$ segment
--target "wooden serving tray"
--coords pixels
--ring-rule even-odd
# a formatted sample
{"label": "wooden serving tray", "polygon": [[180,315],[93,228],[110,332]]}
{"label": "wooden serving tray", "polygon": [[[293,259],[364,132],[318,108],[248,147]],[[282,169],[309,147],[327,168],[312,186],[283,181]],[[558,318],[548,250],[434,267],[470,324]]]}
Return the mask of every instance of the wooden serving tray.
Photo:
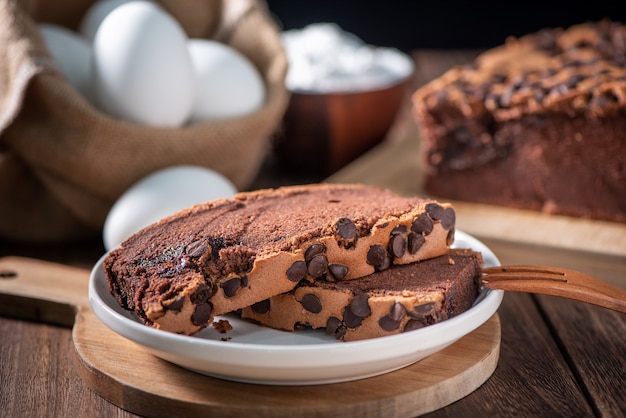
{"label": "wooden serving tray", "polygon": [[473,392],[491,376],[497,365],[500,348],[500,321],[497,314],[479,328],[447,348],[411,366],[383,375],[351,382],[311,386],[269,386],[239,383],[209,377],[192,372],[155,357],[141,347],[109,330],[92,312],[88,299],[89,272],[78,268],[20,257],[7,257],[0,260],[0,314],[10,315],[71,326],[77,368],[89,387],[106,399],[124,409],[145,416],[181,416],[198,415],[223,416],[270,416],[274,417],[315,416],[363,417],[368,416],[405,417],[426,413],[443,407]]}

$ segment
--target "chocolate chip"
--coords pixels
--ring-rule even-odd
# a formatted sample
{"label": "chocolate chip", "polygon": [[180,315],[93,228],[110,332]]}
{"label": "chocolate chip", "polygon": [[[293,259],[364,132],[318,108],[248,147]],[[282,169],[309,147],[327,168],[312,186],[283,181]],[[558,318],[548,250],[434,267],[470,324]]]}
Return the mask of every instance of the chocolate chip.
{"label": "chocolate chip", "polygon": [[332,316],[328,318],[326,325],[326,329],[329,334],[335,334],[336,331],[342,324],[341,320],[336,317]]}
{"label": "chocolate chip", "polygon": [[429,216],[434,220],[439,220],[442,218],[443,214],[443,208],[437,203],[428,203],[425,208]]}
{"label": "chocolate chip", "polygon": [[308,265],[307,273],[313,277],[319,278],[323,276],[326,272],[328,265],[328,260],[324,254],[318,254],[309,260]]}
{"label": "chocolate chip", "polygon": [[398,328],[401,322],[393,320],[389,315],[385,315],[379,319],[379,326],[383,329],[387,331],[392,331]]}
{"label": "chocolate chip", "polygon": [[162,305],[166,310],[179,311],[180,311],[183,305],[184,299],[184,297],[180,296],[167,300],[162,303]]}
{"label": "chocolate chip", "polygon": [[392,233],[390,237],[389,246],[389,251],[394,257],[398,258],[402,257],[405,253],[406,249],[406,241],[403,235],[399,233]]}
{"label": "chocolate chip", "polygon": [[265,300],[255,303],[251,305],[251,309],[255,312],[259,314],[264,314],[270,311],[270,301],[269,299],[265,299]]}
{"label": "chocolate chip", "polygon": [[417,234],[422,235],[427,235],[431,233],[434,225],[433,221],[430,216],[426,213],[422,213],[413,221],[411,226],[411,230]]}
{"label": "chocolate chip", "polygon": [[383,329],[387,331],[392,331],[398,328],[402,320],[406,314],[406,310],[402,304],[398,302],[394,302],[390,310],[389,314],[384,316],[379,319],[379,326]]}
{"label": "chocolate chip", "polygon": [[301,331],[312,328],[311,327],[309,323],[299,321],[294,324],[294,330]]}
{"label": "chocolate chip", "polygon": [[414,319],[410,319],[405,325],[403,331],[404,332],[412,331],[418,329],[423,328],[425,325],[422,321]]}
{"label": "chocolate chip", "polygon": [[438,90],[434,92],[433,96],[438,106],[442,105],[446,102],[447,102],[449,94],[448,90]]}
{"label": "chocolate chip", "polygon": [[345,308],[344,312],[343,321],[345,325],[349,328],[356,328],[361,325],[362,321],[363,321],[363,317],[357,315],[353,312],[352,311],[349,305]]}
{"label": "chocolate chip", "polygon": [[209,243],[211,250],[211,254],[212,258],[217,259],[219,258],[219,254],[222,249],[226,248],[228,244],[227,243],[225,239],[221,237],[211,237],[213,238],[209,238]]}
{"label": "chocolate chip", "polygon": [[191,317],[192,323],[197,326],[205,325],[209,320],[211,316],[212,309],[212,305],[208,302],[196,306],[195,310]]}
{"label": "chocolate chip", "polygon": [[500,73],[494,73],[492,76],[493,82],[496,83],[505,83],[508,77],[506,74]]}
{"label": "chocolate chip", "polygon": [[499,103],[501,107],[507,107],[511,104],[511,100],[513,95],[514,90],[514,86],[509,86],[507,87],[506,87],[499,100]]}
{"label": "chocolate chip", "polygon": [[345,336],[346,330],[345,326],[339,318],[335,317],[330,317],[327,321],[326,328],[326,332],[330,335],[334,336],[337,340],[341,340]]}
{"label": "chocolate chip", "polygon": [[373,244],[368,251],[366,259],[367,263],[376,267],[376,266],[380,265],[385,262],[385,258],[388,256],[386,251],[384,247],[380,244]]}
{"label": "chocolate chip", "polygon": [[322,312],[322,304],[318,296],[314,294],[308,293],[310,294],[305,294],[302,298],[300,302],[304,308],[308,311],[316,314]]}
{"label": "chocolate chip", "polygon": [[396,301],[391,307],[390,312],[390,316],[393,320],[397,321],[401,321],[406,315],[406,309],[403,304],[400,303]]}
{"label": "chocolate chip", "polygon": [[455,231],[456,230],[452,229],[450,231],[449,229],[446,239],[446,244],[449,246],[453,244],[455,239]]}
{"label": "chocolate chip", "polygon": [[433,324],[438,322],[442,320],[442,313],[438,311],[434,311],[432,315],[428,315],[425,319],[428,324]]}
{"label": "chocolate chip", "polygon": [[199,305],[207,301],[213,293],[211,287],[206,284],[202,283],[196,289],[190,296],[191,302],[195,305]]}
{"label": "chocolate chip", "polygon": [[416,254],[425,242],[425,238],[423,235],[415,233],[416,232],[411,232],[408,236],[408,250],[410,254]]}
{"label": "chocolate chip", "polygon": [[298,282],[307,275],[307,268],[306,263],[302,260],[298,260],[293,263],[286,271],[286,275],[289,280],[293,282]]}
{"label": "chocolate chip", "polygon": [[208,242],[204,240],[198,240],[189,244],[185,249],[185,253],[190,257],[198,257],[204,254],[208,249]]}
{"label": "chocolate chip", "polygon": [[547,29],[543,29],[536,32],[536,38],[538,46],[543,49],[548,50],[553,50],[556,46],[556,39],[555,35],[551,30]]}
{"label": "chocolate chip", "polygon": [[568,87],[572,88],[576,87],[577,84],[582,81],[586,78],[586,76],[582,74],[573,74],[569,76],[569,77],[565,82],[565,83]]}
{"label": "chocolate chip", "polygon": [[226,297],[233,297],[241,286],[242,286],[242,282],[241,278],[237,277],[234,277],[220,284],[220,286],[223,290]]}
{"label": "chocolate chip", "polygon": [[366,293],[360,293],[354,297],[350,304],[350,310],[356,315],[363,318],[367,317],[371,314],[371,310],[369,304],[368,305],[369,295]]}
{"label": "chocolate chip", "polygon": [[385,257],[381,263],[375,266],[375,270],[378,271],[383,271],[388,269],[391,265],[391,258],[387,252],[385,255]]}
{"label": "chocolate chip", "polygon": [[349,269],[347,266],[340,264],[329,264],[328,268],[333,278],[337,280],[343,280],[346,276],[348,273]]}
{"label": "chocolate chip", "polygon": [[160,277],[169,278],[176,276],[177,273],[176,268],[174,268],[167,266],[169,267],[158,268],[157,273]]}
{"label": "chocolate chip", "polygon": [[424,317],[433,313],[434,308],[436,304],[435,302],[427,302],[416,306],[410,311],[409,310],[408,314],[411,318],[420,319],[424,318]]}
{"label": "chocolate chip", "polygon": [[308,263],[313,257],[326,251],[326,248],[324,244],[312,244],[305,252],[305,261]]}
{"label": "chocolate chip", "polygon": [[537,103],[542,103],[545,97],[545,94],[543,90],[541,89],[535,89],[533,93],[533,97]]}
{"label": "chocolate chip", "polygon": [[454,227],[456,218],[454,209],[450,207],[448,208],[447,208],[443,211],[443,215],[441,219],[441,223],[444,229],[448,230]]}
{"label": "chocolate chip", "polygon": [[594,95],[591,99],[590,104],[593,107],[603,107],[611,103],[616,101],[615,96],[610,93],[606,92],[605,92]]}
{"label": "chocolate chip", "polygon": [[347,239],[353,239],[356,235],[356,226],[352,220],[348,218],[340,218],[335,225],[337,232],[342,238]]}
{"label": "chocolate chip", "polygon": [[564,83],[558,83],[551,89],[549,95],[554,97],[558,97],[569,93],[569,89],[567,85]]}
{"label": "chocolate chip", "polygon": [[403,234],[407,232],[407,227],[404,225],[397,225],[391,232],[391,234],[398,233]]}

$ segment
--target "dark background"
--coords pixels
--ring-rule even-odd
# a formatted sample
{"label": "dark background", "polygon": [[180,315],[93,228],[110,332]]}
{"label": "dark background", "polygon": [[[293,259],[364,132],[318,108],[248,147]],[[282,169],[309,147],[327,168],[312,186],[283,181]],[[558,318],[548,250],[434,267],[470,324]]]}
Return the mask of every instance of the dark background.
{"label": "dark background", "polygon": [[488,48],[502,44],[508,35],[520,36],[546,27],[565,27],[578,23],[606,18],[626,23],[626,0],[575,1],[527,1],[523,2],[509,1],[490,2],[480,1],[404,1],[310,0],[267,0],[270,10],[284,30],[301,28],[311,23],[322,22],[333,22],[338,24],[341,28],[358,36],[369,44],[395,47],[405,51],[418,48]]}

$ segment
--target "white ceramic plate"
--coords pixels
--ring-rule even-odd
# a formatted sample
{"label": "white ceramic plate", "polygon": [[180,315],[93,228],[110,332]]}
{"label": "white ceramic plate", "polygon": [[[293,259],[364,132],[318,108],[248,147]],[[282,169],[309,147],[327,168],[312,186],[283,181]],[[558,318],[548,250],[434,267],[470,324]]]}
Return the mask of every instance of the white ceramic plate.
{"label": "white ceramic plate", "polygon": [[[390,372],[414,363],[446,347],[483,324],[498,310],[504,293],[483,288],[473,307],[462,314],[442,322],[407,333],[353,342],[340,342],[320,330],[285,332],[259,326],[230,315],[215,318],[228,319],[234,330],[222,335],[212,328],[208,328],[193,336],[185,336],[158,330],[141,324],[134,314],[121,308],[109,292],[102,265],[104,255],[92,269],[89,286],[89,297],[92,308],[98,318],[112,330],[142,346],[156,356],[191,370],[218,378],[250,383],[280,385],[306,385],[331,383],[355,380]],[[482,253],[486,266],[500,265],[499,261],[493,252],[476,238],[457,230],[454,248],[471,248]],[[223,337],[230,337],[229,341],[223,341]]]}

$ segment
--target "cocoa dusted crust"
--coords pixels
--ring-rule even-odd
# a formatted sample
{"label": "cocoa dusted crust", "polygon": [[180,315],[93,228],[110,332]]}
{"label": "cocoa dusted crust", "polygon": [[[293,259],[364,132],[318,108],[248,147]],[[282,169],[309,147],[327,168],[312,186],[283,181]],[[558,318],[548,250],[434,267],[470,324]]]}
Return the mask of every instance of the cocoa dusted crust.
{"label": "cocoa dusted crust", "polygon": [[449,254],[426,260],[398,266],[350,282],[302,282],[290,292],[276,296],[243,309],[242,317],[272,328],[290,331],[306,328],[323,329],[340,340],[351,341],[396,334],[424,327],[458,315],[471,307],[480,290],[482,258],[480,253],[464,249],[452,249]]}
{"label": "cocoa dusted crust", "polygon": [[414,113],[422,132],[425,167],[425,193],[444,198],[523,208],[552,213],[622,222],[626,222],[626,85],[626,27],[620,23],[605,21],[576,25],[566,29],[548,29],[519,38],[511,38],[503,45],[483,53],[471,64],[454,68],[416,91],[413,96]]}
{"label": "cocoa dusted crust", "polygon": [[401,197],[387,190],[356,184],[316,184],[240,193],[230,199],[220,199],[186,209],[136,233],[105,258],[104,267],[111,291],[122,307],[135,312],[144,323],[160,329],[191,335],[210,324],[213,316],[241,309],[268,298],[292,290],[301,280],[347,281],[387,269],[393,264],[404,264],[439,256],[446,253],[454,238],[455,214],[450,204],[414,197]]}

